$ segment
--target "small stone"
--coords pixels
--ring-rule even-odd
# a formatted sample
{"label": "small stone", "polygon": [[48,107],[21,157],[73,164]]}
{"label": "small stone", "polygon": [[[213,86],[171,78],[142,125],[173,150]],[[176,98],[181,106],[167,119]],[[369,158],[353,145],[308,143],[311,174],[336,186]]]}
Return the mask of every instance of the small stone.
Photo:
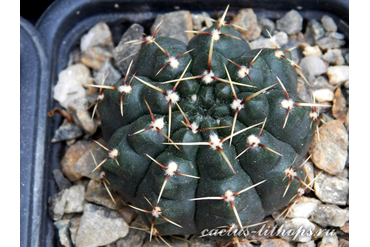
{"label": "small stone", "polygon": [[97,73],[94,80],[96,85],[106,85],[110,86],[116,83],[121,77],[122,76],[120,72],[114,67],[109,59],[108,58]]}
{"label": "small stone", "polygon": [[[93,171],[96,167],[93,158],[90,152],[90,150],[93,154],[98,164],[107,157],[108,157],[108,155],[107,151],[102,148],[97,144],[95,143],[91,143],[88,148],[89,151],[84,153],[80,158],[75,164],[73,168],[75,172],[79,173],[83,176],[88,177],[96,181],[100,181],[100,172],[96,169],[92,174],[91,171]],[[105,144],[104,140],[100,139],[99,138],[98,142],[104,145],[106,145]]]}
{"label": "small stone", "polygon": [[317,56],[313,55],[309,56],[307,56],[302,59],[299,65],[301,67],[302,71],[308,80],[309,81],[313,81],[314,77],[317,76],[318,76],[327,72],[327,67],[324,61]]}
{"label": "small stone", "polygon": [[112,35],[108,25],[106,23],[102,22],[103,23],[99,23],[89,30],[88,33],[82,36],[80,44],[80,48],[82,52],[86,51],[96,46],[104,46],[113,47]]}
{"label": "small stone", "polygon": [[339,245],[338,239],[337,235],[333,234],[335,235],[329,236],[324,235],[324,237],[323,237],[321,242],[318,243],[317,247],[338,247]]}
{"label": "small stone", "polygon": [[86,97],[86,91],[83,85],[88,84],[92,84],[92,80],[91,76],[90,71],[84,64],[79,63],[68,67],[64,70],[59,73],[58,77],[58,81],[53,90],[53,96],[55,100],[57,100],[62,107],[67,108],[69,103],[75,99],[82,98]]}
{"label": "small stone", "polygon": [[71,140],[82,136],[84,134],[83,129],[75,124],[70,123],[69,121],[65,119],[62,124],[56,131],[51,141],[53,143],[61,141]]}
{"label": "small stone", "polygon": [[317,21],[313,19],[307,23],[307,26],[305,31],[304,40],[311,45],[315,45],[317,41],[323,37],[324,37],[325,33],[325,31],[321,24]]}
{"label": "small stone", "polygon": [[348,139],[348,134],[346,129],[341,121],[337,120],[333,120],[321,126],[319,130],[319,135],[316,133],[312,144],[310,148],[309,153],[312,155],[311,158],[316,167],[325,171],[328,173],[333,175],[341,173],[343,170],[347,159]]}
{"label": "small stone", "polygon": [[308,44],[307,43],[302,43],[307,45],[302,45],[304,46],[303,51],[304,52],[302,52],[304,56],[309,56],[314,55],[320,58],[322,55],[322,53],[320,49],[317,45],[313,46],[311,46]]}
{"label": "small stone", "polygon": [[[275,29],[275,24],[272,20],[265,18],[257,17],[257,21],[259,26],[261,30],[261,33],[264,37],[269,38],[270,38],[269,34],[268,33],[273,34],[273,33]],[[267,33],[266,29],[269,31]]]}
{"label": "small stone", "polygon": [[171,37],[179,40],[187,44],[194,35],[193,33],[184,32],[184,30],[193,30],[193,27],[191,13],[188,11],[176,11],[163,14],[158,14],[151,28],[151,33],[165,17],[165,21],[161,25],[161,27],[158,33],[158,36],[162,36]]}
{"label": "small stone", "polygon": [[291,240],[297,242],[307,242],[311,241],[312,237],[315,227],[315,225],[305,218],[292,218],[294,219],[285,220],[283,225],[281,225],[279,229],[278,227],[278,231],[280,230],[279,236],[284,239],[289,240]]}
{"label": "small stone", "polygon": [[233,22],[236,26],[240,26],[241,28],[236,27],[237,30],[241,32],[242,36],[247,40],[250,41],[255,40],[259,38],[261,34],[261,29],[258,24],[257,19],[257,17],[253,10],[254,9],[246,8],[248,9],[243,9],[239,10],[237,15],[233,18]]}
{"label": "small stone", "polygon": [[339,239],[339,243],[338,243],[340,247],[349,247],[349,241],[345,239]]}
{"label": "small stone", "polygon": [[314,180],[315,176],[314,171],[314,166],[312,162],[308,161],[307,161],[303,168],[305,172],[305,173],[307,176],[307,184],[311,183]]}
{"label": "small stone", "polygon": [[321,19],[321,22],[326,31],[331,32],[336,32],[337,30],[337,26],[333,19],[330,17],[326,15],[323,15]]}
{"label": "small stone", "polygon": [[95,123],[94,118],[93,120],[89,111],[87,111],[88,105],[88,100],[85,98],[79,98],[81,99],[76,99],[72,101],[70,101],[68,105],[68,109],[75,123],[84,129],[84,130],[88,135],[92,135],[96,132],[97,128],[97,124]]}
{"label": "small stone", "polygon": [[348,52],[345,56],[346,64],[349,65],[349,54]]}
{"label": "small stone", "polygon": [[283,239],[264,239],[266,240],[262,240],[260,247],[291,247],[291,246],[288,241],[287,241]]}
{"label": "small stone", "polygon": [[61,163],[63,173],[70,181],[74,182],[82,178],[81,174],[75,172],[73,168],[75,164],[80,158],[87,150],[88,146],[92,142],[84,140],[79,140],[68,148],[63,158],[60,163]]}
{"label": "small stone", "polygon": [[84,199],[85,187],[82,183],[70,187],[70,188],[66,190],[65,194],[66,198],[66,203],[64,209],[64,213],[78,213],[83,211],[84,203],[85,203]]}
{"label": "small stone", "polygon": [[340,228],[341,230],[346,233],[349,233],[349,221],[348,221],[341,227]]}
{"label": "small stone", "polygon": [[341,88],[337,88],[335,92],[334,97],[332,109],[333,116],[337,119],[344,123],[346,122],[347,118],[347,112],[348,108],[347,106],[347,102],[342,93]]}
{"label": "small stone", "polygon": [[78,229],[80,225],[81,217],[81,215],[77,215],[79,216],[75,216],[71,219],[70,220],[70,225],[69,229],[71,241],[72,241],[73,245],[76,245],[76,238]]}
{"label": "small stone", "polygon": [[316,245],[314,241],[313,240],[305,243],[299,243],[298,242],[297,247],[316,247]]}
{"label": "small stone", "polygon": [[124,247],[131,246],[140,247],[143,245],[146,238],[148,234],[144,231],[135,229],[130,229],[129,233],[123,238],[119,239],[116,243],[116,246],[119,247]]}
{"label": "small stone", "polygon": [[314,183],[314,190],[315,194],[322,202],[334,204],[339,205],[345,205],[347,204],[349,189],[349,183],[348,178],[331,176],[325,173],[321,173],[316,179]]}
{"label": "small stone", "polygon": [[124,205],[117,192],[113,191],[110,191],[112,195],[115,200],[115,202],[113,202],[104,185],[100,182],[92,180],[90,180],[85,195],[85,200],[91,203],[94,203],[108,208],[114,210],[116,210],[124,206]]}
{"label": "small stone", "polygon": [[261,36],[261,37],[255,40],[250,42],[249,44],[251,48],[252,49],[271,48],[275,48],[275,45],[272,39],[270,38],[266,38]]}
{"label": "small stone", "polygon": [[[288,37],[286,33],[282,32],[278,32],[271,37],[273,38],[266,38],[262,36],[259,38],[255,40],[250,42],[249,44],[251,48],[252,49],[271,48],[275,49],[275,44],[279,45],[277,46],[282,46],[288,44]],[[291,53],[294,61],[296,62],[296,60],[294,57],[294,50],[292,50]]]}
{"label": "small stone", "polygon": [[49,208],[49,212],[52,218],[56,221],[61,220],[65,213],[75,213],[82,212],[84,203],[84,190],[85,190],[83,185],[75,185],[58,193],[53,195],[51,199],[50,207]]}
{"label": "small stone", "polygon": [[344,45],[345,45],[346,42],[343,40],[339,40],[334,38],[328,37],[324,37],[317,40],[316,44],[320,46],[321,49],[325,50],[330,49],[339,48]]}
{"label": "small stone", "polygon": [[137,219],[138,215],[137,211],[136,211],[132,208],[128,206],[121,206],[117,211],[124,219],[126,223],[130,224],[132,222],[136,219]]}
{"label": "small stone", "polygon": [[127,224],[119,214],[106,208],[94,205],[95,204],[86,203],[84,207],[83,214],[81,218],[80,226],[77,232],[76,241],[76,246],[79,247],[97,246],[106,245],[112,243],[121,238],[125,237],[129,233],[129,228]]}
{"label": "small stone", "polygon": [[329,82],[333,85],[338,86],[343,83],[345,83],[348,79],[349,81],[349,66],[347,65],[343,65],[339,66],[329,66],[327,71],[328,79],[329,77]]}
{"label": "small stone", "polygon": [[288,34],[296,34],[302,30],[303,18],[296,10],[291,10],[280,19],[276,21],[276,27],[277,29],[285,32]]}
{"label": "small stone", "polygon": [[292,218],[306,218],[308,219],[316,209],[319,204],[321,204],[321,202],[314,198],[302,197],[297,200],[297,201],[291,209],[288,214],[287,217]]}
{"label": "small stone", "polygon": [[64,176],[61,170],[57,169],[54,169],[53,172],[53,176],[58,188],[58,190],[62,190],[68,188],[72,186],[72,183],[65,177]]}
{"label": "small stone", "polygon": [[345,61],[343,57],[342,53],[340,49],[329,49],[322,57],[322,59],[332,65],[342,65],[346,62]]}
{"label": "small stone", "polygon": [[66,201],[66,197],[63,196],[65,192],[68,189],[65,189],[53,195],[50,200],[49,213],[51,217],[54,221],[58,221],[61,220],[64,214],[64,209]]}
{"label": "small stone", "polygon": [[281,31],[276,33],[272,36],[272,38],[280,47],[286,45],[288,43],[289,39],[288,35],[284,32]]}
{"label": "small stone", "polygon": [[140,49],[140,45],[132,43],[130,43],[126,44],[126,42],[134,40],[138,40],[143,38],[144,28],[140,25],[135,23],[130,26],[125,32],[122,36],[120,41],[113,51],[113,55],[115,62],[115,64],[122,73],[126,74],[130,63],[133,59],[135,61],[138,56],[139,51]]}
{"label": "small stone", "polygon": [[58,229],[58,234],[59,238],[58,238],[62,246],[67,247],[72,247],[71,238],[70,240],[68,229],[70,224],[70,220],[62,220],[54,222],[54,226]]}
{"label": "small stone", "polygon": [[341,40],[345,39],[345,35],[341,33],[335,32],[329,32],[324,35],[327,37],[328,37],[336,39]]}
{"label": "small stone", "polygon": [[208,28],[212,26],[213,23],[212,20],[208,14],[209,13],[203,12],[200,14],[191,14],[192,18],[193,28],[193,30],[198,31],[200,31],[204,29],[204,28]]}
{"label": "small stone", "polygon": [[313,94],[314,94],[315,100],[319,103],[329,102],[333,101],[334,97],[334,92],[329,89],[325,88],[323,89],[315,90]]}
{"label": "small stone", "polygon": [[90,49],[83,52],[82,53],[81,58],[81,62],[88,67],[93,69],[97,71],[100,70],[103,65],[107,59],[109,59],[113,57],[112,51],[105,47],[99,46],[95,46]]}

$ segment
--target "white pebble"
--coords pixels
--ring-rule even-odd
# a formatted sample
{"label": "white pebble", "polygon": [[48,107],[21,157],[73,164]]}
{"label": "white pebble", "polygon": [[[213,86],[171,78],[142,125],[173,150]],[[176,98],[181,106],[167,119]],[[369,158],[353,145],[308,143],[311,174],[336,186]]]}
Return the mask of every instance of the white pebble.
{"label": "white pebble", "polygon": [[349,81],[349,66],[347,65],[343,65],[339,66],[330,66],[327,71],[327,74],[329,79],[329,83],[336,86],[346,82],[348,79]]}
{"label": "white pebble", "polygon": [[315,90],[314,93],[315,98],[317,102],[321,103],[324,102],[328,102],[333,101],[334,97],[334,92],[329,89],[325,88],[323,89]]}

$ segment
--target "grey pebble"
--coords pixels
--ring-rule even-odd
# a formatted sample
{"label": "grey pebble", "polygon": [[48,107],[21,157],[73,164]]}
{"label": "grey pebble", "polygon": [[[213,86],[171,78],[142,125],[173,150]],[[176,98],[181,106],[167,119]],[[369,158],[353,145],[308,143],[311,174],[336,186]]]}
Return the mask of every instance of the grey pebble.
{"label": "grey pebble", "polygon": [[83,214],[81,218],[80,225],[77,232],[76,241],[76,247],[88,247],[106,245],[112,243],[121,238],[127,235],[129,231],[129,227],[122,217],[116,212],[103,207],[97,206],[93,204],[86,203],[84,207]]}
{"label": "grey pebble", "polygon": [[311,20],[309,20],[305,31],[304,36],[305,41],[311,45],[315,45],[317,41],[318,40],[323,37],[324,37],[325,33],[325,31],[321,24],[317,21],[313,19]]}
{"label": "grey pebble", "polygon": [[54,169],[53,172],[53,176],[59,190],[62,190],[71,187],[72,185],[71,181],[70,181],[65,177],[60,169]]}
{"label": "grey pebble", "polygon": [[271,20],[267,18],[257,17],[258,24],[261,29],[261,33],[264,37],[268,38],[270,37],[267,32],[266,29],[267,29],[270,34],[274,34],[273,33],[275,29],[275,25],[274,21]]}
{"label": "grey pebble", "polygon": [[62,220],[54,222],[54,226],[58,229],[58,232],[59,240],[62,246],[67,247],[71,247],[73,246],[70,238],[69,231],[70,221],[69,219],[67,220]]}
{"label": "grey pebble", "polygon": [[286,32],[288,34],[296,34],[302,30],[303,18],[296,10],[292,10],[287,13],[280,19],[276,21],[276,29]]}
{"label": "grey pebble", "polygon": [[321,201],[325,203],[329,203],[339,205],[343,205],[343,206],[347,204],[349,189],[349,182],[348,178],[332,176],[325,173],[321,173],[316,179],[314,183],[314,190],[315,194]]}
{"label": "grey pebble", "polygon": [[337,26],[333,19],[329,16],[327,15],[323,15],[321,19],[321,22],[326,31],[331,32],[336,32],[337,30]]}
{"label": "grey pebble", "polygon": [[53,143],[62,141],[71,140],[82,136],[84,133],[83,129],[75,124],[70,123],[68,120],[64,120],[63,124],[57,129],[51,141]]}

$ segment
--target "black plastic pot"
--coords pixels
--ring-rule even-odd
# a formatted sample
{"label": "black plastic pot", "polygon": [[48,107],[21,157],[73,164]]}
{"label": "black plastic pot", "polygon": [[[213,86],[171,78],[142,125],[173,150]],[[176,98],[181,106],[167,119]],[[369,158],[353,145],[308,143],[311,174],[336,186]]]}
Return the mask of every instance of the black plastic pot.
{"label": "black plastic pot", "polygon": [[122,34],[132,23],[137,22],[149,28],[150,24],[157,14],[181,9],[185,9],[195,12],[205,11],[209,13],[216,11],[222,11],[230,4],[229,12],[236,11],[241,8],[252,8],[258,16],[276,19],[291,9],[296,9],[306,19],[320,19],[323,14],[329,15],[335,20],[340,33],[345,34],[348,45],[349,35],[348,23],[349,19],[349,0],[252,0],[248,1],[234,0],[220,0],[216,1],[204,0],[199,1],[191,0],[155,0],[151,1],[135,0],[61,0],[53,3],[44,13],[36,24],[36,29],[21,17],[21,175],[21,246],[57,246],[57,239],[52,220],[47,214],[48,204],[47,199],[58,191],[53,180],[52,171],[58,167],[64,152],[64,145],[60,143],[51,144],[51,138],[62,120],[60,116],[48,118],[46,113],[58,105],[52,98],[52,87],[57,81],[58,73],[67,66],[68,54],[78,46],[81,37],[86,31],[99,22],[107,22],[112,29],[115,44],[117,44]]}

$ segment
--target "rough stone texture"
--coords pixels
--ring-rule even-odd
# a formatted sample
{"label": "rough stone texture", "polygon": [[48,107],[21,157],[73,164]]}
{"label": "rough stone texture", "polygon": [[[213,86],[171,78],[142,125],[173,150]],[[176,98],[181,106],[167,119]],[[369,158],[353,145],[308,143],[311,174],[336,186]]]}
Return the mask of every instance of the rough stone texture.
{"label": "rough stone texture", "polygon": [[60,169],[54,169],[53,172],[53,176],[58,188],[58,190],[62,190],[68,188],[72,186],[72,183],[65,177],[64,176]]}
{"label": "rough stone texture", "polygon": [[291,209],[287,215],[287,217],[292,218],[309,218],[316,209],[319,204],[321,204],[320,200],[313,199],[315,200],[311,200],[306,197],[301,197],[303,198],[298,199],[296,203]]}
{"label": "rough stone texture", "polygon": [[72,140],[76,138],[80,137],[84,134],[83,129],[75,124],[70,123],[69,121],[65,119],[62,124],[56,131],[51,141],[53,143],[61,141],[67,141]]}
{"label": "rough stone texture", "polygon": [[349,80],[349,66],[347,65],[343,65],[341,66],[329,66],[327,72],[329,80],[330,83],[337,86]]}
{"label": "rough stone texture", "polygon": [[276,27],[277,29],[285,32],[288,34],[296,34],[302,30],[303,18],[296,10],[292,10],[290,11],[280,19],[276,21]]}
{"label": "rough stone texture", "polygon": [[331,236],[325,236],[323,237],[321,242],[318,243],[317,247],[338,247],[339,245],[338,237],[335,235]]}
{"label": "rough stone texture", "polygon": [[257,21],[257,17],[252,9],[248,8],[249,9],[243,9],[239,10],[237,15],[234,17],[233,22],[234,24],[243,28],[244,29],[237,28],[236,26],[236,28],[242,35],[246,40],[251,41],[256,39],[260,37],[261,33],[261,29]]}
{"label": "rough stone texture", "polygon": [[76,245],[76,238],[78,229],[80,225],[81,217],[81,215],[77,215],[79,216],[76,216],[71,219],[70,220],[70,224],[69,229],[71,241],[72,241],[73,245]]}
{"label": "rough stone texture", "polygon": [[135,229],[130,229],[128,234],[123,238],[119,239],[116,243],[116,246],[119,247],[126,247],[130,246],[137,247],[141,247],[144,243],[144,242],[148,235],[149,234],[144,231],[143,231]]}
{"label": "rough stone texture", "polygon": [[90,180],[85,195],[85,200],[89,202],[104,206],[113,210],[116,210],[124,206],[124,205],[117,192],[113,191],[111,191],[111,193],[116,202],[113,202],[105,187],[103,183],[98,181]]}
{"label": "rough stone texture", "polygon": [[73,246],[70,238],[69,235],[68,229],[70,225],[70,221],[69,219],[67,220],[62,220],[54,222],[54,226],[58,229],[58,232],[59,240],[62,246],[67,247],[71,247]]}
{"label": "rough stone texture", "polygon": [[321,201],[338,205],[345,205],[347,204],[349,189],[349,182],[347,178],[343,177],[337,177],[328,175],[325,173],[321,173],[317,178],[314,183],[314,190],[316,195]]}
{"label": "rough stone texture", "polygon": [[325,61],[332,65],[343,65],[345,62],[345,60],[340,49],[329,49],[322,57],[324,61]]}
{"label": "rough stone texture", "polygon": [[83,85],[86,84],[92,84],[92,80],[91,76],[90,71],[84,64],[79,63],[68,67],[60,72],[58,76],[58,81],[53,90],[53,96],[55,100],[57,100],[62,107],[67,108],[69,103],[70,102],[76,99],[82,98],[86,97],[86,91]]}
{"label": "rough stone texture", "polygon": [[347,209],[342,209],[337,206],[338,205],[325,204],[321,204],[316,208],[315,212],[311,215],[311,220],[316,223],[323,227],[331,226],[338,227],[342,227],[349,219],[349,210]]}
{"label": "rough stone texture", "polygon": [[128,68],[131,61],[136,59],[141,46],[140,44],[131,43],[125,44],[125,43],[129,41],[138,40],[143,38],[144,29],[141,25],[137,24],[133,24],[128,28],[122,36],[120,41],[113,51],[113,53],[114,59],[118,68],[122,73],[126,74]]}
{"label": "rough stone texture", "polygon": [[79,228],[77,232],[76,241],[76,247],[82,247],[97,246],[106,245],[112,243],[128,234],[129,228],[127,224],[123,219],[117,212],[98,206],[92,204],[86,203],[84,209]]}
{"label": "rough stone texture", "polygon": [[349,233],[349,221],[348,221],[341,227],[340,228],[341,230],[346,233]]}
{"label": "rough stone texture", "polygon": [[84,130],[86,134],[91,135],[92,135],[96,132],[97,126],[96,122],[92,118],[90,112],[86,110],[88,107],[88,100],[85,98],[80,98],[69,102],[68,106],[68,110],[74,121],[74,122]]}
{"label": "rough stone texture", "polygon": [[317,133],[316,133],[312,144],[310,148],[309,152],[312,156],[311,159],[315,165],[317,167],[325,171],[330,174],[334,175],[342,172],[344,168],[347,159],[348,139],[348,134],[346,129],[341,121],[337,120],[333,120],[321,126],[319,130],[319,137]]}
{"label": "rough stone texture", "polygon": [[88,67],[93,69],[97,71],[100,70],[103,65],[107,59],[109,59],[113,57],[112,50],[102,46],[95,46],[83,52],[82,53],[81,58],[81,62],[87,66]]}
{"label": "rough stone texture", "polygon": [[270,34],[274,34],[273,33],[275,29],[275,25],[274,21],[270,20],[271,19],[257,17],[258,24],[261,29],[261,33],[264,37],[269,38],[269,35],[266,30],[267,29]]}
{"label": "rough stone texture", "polygon": [[337,119],[344,123],[346,122],[347,118],[347,109],[348,111],[347,103],[346,99],[344,97],[340,88],[337,88],[334,95],[334,99],[332,109],[333,116]]}
{"label": "rough stone texture", "polygon": [[112,85],[118,81],[122,76],[120,72],[114,67],[109,59],[107,59],[104,63],[100,69],[96,74],[94,80],[95,84],[100,85]]}
{"label": "rough stone texture", "polygon": [[[94,156],[98,164],[108,156],[108,155],[107,151],[102,148],[97,144],[95,143],[91,143],[88,147],[89,151],[85,152],[75,164],[73,168],[75,172],[82,175],[83,176],[88,177],[96,181],[100,181],[100,173],[97,169],[92,173],[91,173],[95,168],[96,166],[92,157],[91,153],[91,151]],[[104,145],[106,145],[105,144],[104,140],[100,139],[99,138],[98,142]]]}
{"label": "rough stone texture", "polygon": [[329,37],[324,37],[320,39],[315,43],[319,45],[321,49],[325,50],[330,49],[339,48],[345,44],[346,42],[344,40],[340,40],[335,38]]}
{"label": "rough stone texture", "polygon": [[62,160],[61,161],[62,170],[64,175],[71,181],[76,181],[82,178],[82,175],[76,172],[75,172],[73,168],[75,164],[87,150],[88,146],[92,143],[89,141],[83,140],[79,140],[68,148]]}
{"label": "rough stone texture", "polygon": [[284,239],[293,241],[298,242],[307,242],[311,241],[312,237],[312,234],[308,234],[309,232],[313,233],[315,228],[314,224],[309,221],[308,219],[302,218],[292,218],[294,219],[285,220],[284,223],[279,229],[281,229],[279,236]]}
{"label": "rough stone texture", "polygon": [[323,37],[324,37],[325,33],[325,31],[321,24],[317,21],[313,19],[308,21],[304,36],[304,40],[311,45],[315,45],[317,41],[318,40]]}
{"label": "rough stone texture", "polygon": [[66,199],[66,201],[64,209],[64,213],[78,213],[83,211],[84,203],[84,199],[85,187],[83,183],[81,183],[70,187],[69,189],[65,190],[64,196]]}
{"label": "rough stone texture", "polygon": [[50,203],[49,212],[52,218],[56,221],[61,220],[65,213],[77,213],[82,212],[84,204],[84,184],[79,184],[63,190],[53,196]]}
{"label": "rough stone texture", "polygon": [[88,33],[82,36],[80,44],[80,48],[82,52],[90,49],[95,46],[101,45],[104,46],[113,47],[112,36],[112,35],[109,28],[107,24],[103,22],[101,22],[96,25],[89,30]]}
{"label": "rough stone texture", "polygon": [[164,36],[174,38],[180,40],[186,44],[188,44],[189,40],[195,35],[192,33],[187,33],[183,31],[188,30],[193,30],[192,18],[189,11],[175,11],[168,13],[164,14],[159,14],[156,18],[151,28],[151,32],[153,32],[160,22],[165,18],[165,20],[162,24],[158,33],[159,36]]}

